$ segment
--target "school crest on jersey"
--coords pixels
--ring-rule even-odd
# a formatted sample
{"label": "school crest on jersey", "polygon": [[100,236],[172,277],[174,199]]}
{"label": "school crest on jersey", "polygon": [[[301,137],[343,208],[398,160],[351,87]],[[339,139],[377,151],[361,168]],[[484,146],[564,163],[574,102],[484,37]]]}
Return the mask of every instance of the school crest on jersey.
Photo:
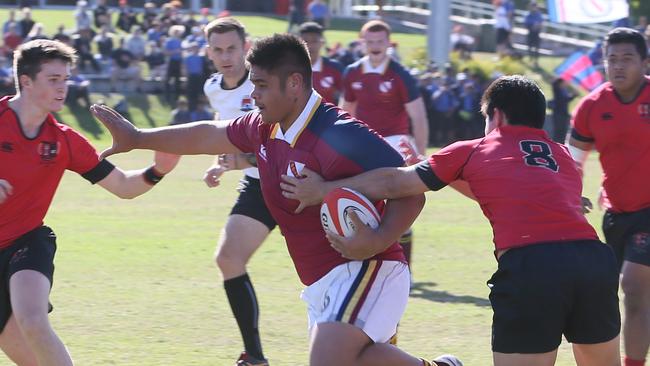
{"label": "school crest on jersey", "polygon": [[50,162],[55,159],[58,154],[59,150],[59,142],[53,142],[43,141],[38,145],[37,150],[42,162]]}
{"label": "school crest on jersey", "polygon": [[389,93],[392,89],[393,85],[392,84],[392,80],[387,80],[389,81],[382,81],[379,85],[379,91],[382,93]]}
{"label": "school crest on jersey", "polygon": [[254,109],[254,102],[251,96],[249,95],[242,96],[242,97],[240,110],[246,112],[250,111]]}
{"label": "school crest on jersey", "polygon": [[646,119],[650,119],[650,103],[642,103],[638,106],[638,110],[640,117]]}
{"label": "school crest on jersey", "polygon": [[303,168],[304,170],[305,164],[300,162],[294,161],[289,161],[287,169],[287,175],[290,176],[297,178],[303,178],[302,172]]}
{"label": "school crest on jersey", "polygon": [[320,80],[320,84],[324,89],[328,89],[332,87],[334,83],[334,78],[331,76],[325,76]]}
{"label": "school crest on jersey", "polygon": [[266,149],[264,145],[260,145],[259,151],[259,155],[265,162],[267,159]]}

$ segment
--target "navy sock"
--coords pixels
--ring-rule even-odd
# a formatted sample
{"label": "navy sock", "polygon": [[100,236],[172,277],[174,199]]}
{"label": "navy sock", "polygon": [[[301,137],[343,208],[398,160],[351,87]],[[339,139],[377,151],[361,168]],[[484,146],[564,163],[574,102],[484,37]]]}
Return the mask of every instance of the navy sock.
{"label": "navy sock", "polygon": [[234,316],[238,324],[243,340],[246,353],[251,356],[260,360],[264,359],[258,327],[259,310],[256,295],[248,274],[247,274],[224,281],[224,287]]}

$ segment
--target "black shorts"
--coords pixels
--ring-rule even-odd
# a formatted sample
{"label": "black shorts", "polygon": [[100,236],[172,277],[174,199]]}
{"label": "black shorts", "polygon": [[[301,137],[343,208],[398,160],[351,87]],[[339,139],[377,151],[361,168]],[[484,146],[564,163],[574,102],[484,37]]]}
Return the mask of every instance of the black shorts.
{"label": "black shorts", "polygon": [[[51,287],[53,280],[54,266],[53,261],[56,251],[56,236],[52,230],[46,226],[41,226],[17,238],[9,247],[0,250],[0,331],[4,328],[12,313],[9,290],[9,281],[12,275],[17,272],[23,270],[33,270],[41,273],[49,279]],[[52,310],[51,303],[48,311]]]}
{"label": "black shorts", "polygon": [[510,31],[506,29],[502,28],[497,28],[496,31],[496,44],[499,45],[508,44],[509,42]]}
{"label": "black shorts", "polygon": [[487,283],[491,290],[489,297],[494,311],[492,330],[492,351],[503,353],[547,353],[559,347],[563,334],[569,342],[580,344],[593,344],[609,341],[620,333],[620,319],[618,295],[618,274],[615,258],[610,247],[594,240],[583,240],[567,242],[543,243],[512,249],[503,254],[499,260],[498,269]]}
{"label": "black shorts", "polygon": [[650,208],[646,208],[641,210],[629,213],[616,213],[608,211],[604,214],[602,227],[607,244],[611,246],[617,258],[618,265],[620,270],[624,261],[650,266]]}
{"label": "black shorts", "polygon": [[229,215],[237,214],[246,216],[254,219],[262,223],[268,227],[271,232],[277,225],[270,213],[264,201],[259,179],[245,175],[243,179],[240,181],[237,189],[240,193]]}

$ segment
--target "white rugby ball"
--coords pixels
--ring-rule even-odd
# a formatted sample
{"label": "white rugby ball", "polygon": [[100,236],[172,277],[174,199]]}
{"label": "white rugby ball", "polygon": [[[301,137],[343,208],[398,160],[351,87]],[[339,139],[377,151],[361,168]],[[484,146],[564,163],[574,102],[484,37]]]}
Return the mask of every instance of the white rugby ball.
{"label": "white rugby ball", "polygon": [[324,230],[343,236],[348,237],[353,235],[355,231],[354,225],[350,217],[350,212],[355,211],[363,223],[373,228],[379,227],[380,217],[379,213],[373,204],[363,195],[349,188],[338,188],[333,190],[325,196],[320,210],[321,218],[321,223]]}

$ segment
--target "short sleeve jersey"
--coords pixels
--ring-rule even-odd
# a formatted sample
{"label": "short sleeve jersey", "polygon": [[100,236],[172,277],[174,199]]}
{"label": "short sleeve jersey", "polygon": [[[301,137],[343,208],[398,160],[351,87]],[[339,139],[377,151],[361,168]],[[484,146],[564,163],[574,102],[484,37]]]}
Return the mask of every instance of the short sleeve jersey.
{"label": "short sleeve jersey", "polygon": [[[299,214],[294,213],[299,201],[284,198],[280,189],[281,175],[300,176],[300,171],[306,167],[318,173],[327,180],[334,180],[355,175],[374,168],[404,165],[401,156],[394,150],[375,132],[334,105],[322,102],[319,95],[313,92],[304,110],[288,130],[283,133],[278,124],[263,123],[259,112],[252,112],[233,121],[227,129],[229,140],[242,151],[256,153],[261,179],[262,191],[266,204],[285,237],[289,251],[301,281],[306,285],[312,284],[338,265],[349,261],[333,249],[325,237],[321,224],[319,206],[306,208]],[[402,248],[394,242],[388,249],[377,255],[376,259],[404,261]],[[376,202],[378,209],[383,212],[383,202]]]}
{"label": "short sleeve jersey", "polygon": [[493,131],[484,138],[451,144],[418,165],[416,170],[424,183],[433,190],[437,190],[456,180],[463,180],[467,182],[493,228],[494,242],[498,250],[546,242],[559,242],[572,240],[597,239],[597,234],[581,212],[581,199],[582,183],[576,165],[565,147],[552,141],[543,130],[522,126],[504,126]]}
{"label": "short sleeve jersey", "polygon": [[355,116],[385,137],[396,135],[410,135],[410,127],[409,116],[406,109],[405,104],[413,101],[420,96],[416,81],[403,66],[390,58],[383,64],[376,68],[373,68],[367,56],[348,66],[345,70],[343,78],[345,100],[349,102],[357,102]]}
{"label": "short sleeve jersey", "polygon": [[[218,114],[218,119],[223,120],[233,119],[241,116],[254,109],[256,104],[251,96],[254,87],[253,83],[248,79],[248,71],[237,86],[232,89],[224,89],[223,84],[223,75],[217,72],[207,79],[204,85],[204,93],[208,99],[211,106]],[[242,172],[248,176],[259,179],[259,173],[257,168],[245,168]]]}
{"label": "short sleeve jersey", "polygon": [[114,167],[106,161],[100,162],[98,154],[92,145],[81,135],[68,126],[59,123],[49,113],[37,136],[32,139],[25,137],[16,114],[8,105],[9,96],[0,99],[0,178],[9,182],[13,188],[13,192],[0,206],[0,249],[8,246],[17,238],[42,224],[63,174],[66,169],[77,172],[92,183],[96,183],[108,175]]}
{"label": "short sleeve jersey", "polygon": [[338,104],[338,98],[342,90],[342,76],[344,68],[339,62],[326,57],[321,57],[312,67],[312,77],[314,89],[323,97],[324,101],[334,104]]}
{"label": "short sleeve jersey", "polygon": [[650,79],[646,79],[645,85],[631,103],[622,103],[609,81],[581,100],[575,111],[572,122],[573,128],[571,134],[577,141],[594,142],[603,170],[604,206],[615,212],[633,212],[650,206]]}

